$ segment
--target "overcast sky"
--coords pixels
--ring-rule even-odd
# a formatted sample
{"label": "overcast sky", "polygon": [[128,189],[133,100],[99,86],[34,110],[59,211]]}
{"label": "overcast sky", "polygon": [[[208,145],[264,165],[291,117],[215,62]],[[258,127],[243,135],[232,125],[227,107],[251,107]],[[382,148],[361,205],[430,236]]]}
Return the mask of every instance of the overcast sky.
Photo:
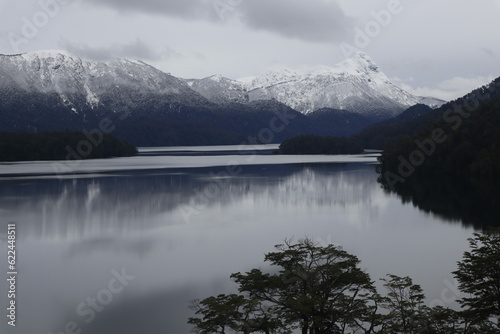
{"label": "overcast sky", "polygon": [[0,0],[0,53],[8,54],[49,49],[66,50],[82,57],[103,60],[116,57],[140,59],[178,77],[197,78],[218,74],[234,79],[261,74],[271,69],[285,67],[300,68],[318,65],[333,65],[352,55],[353,50],[358,49],[369,54],[393,82],[415,94],[453,99],[500,76],[500,46],[498,34],[500,30],[500,0],[223,0]]}

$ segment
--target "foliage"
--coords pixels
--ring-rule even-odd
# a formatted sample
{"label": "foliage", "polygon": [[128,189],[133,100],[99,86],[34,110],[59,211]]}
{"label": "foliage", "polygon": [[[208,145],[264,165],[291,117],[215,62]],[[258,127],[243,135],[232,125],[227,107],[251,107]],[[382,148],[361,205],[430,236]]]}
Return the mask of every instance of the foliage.
{"label": "foliage", "polygon": [[440,306],[429,307],[424,304],[425,296],[421,287],[413,282],[411,278],[388,275],[382,280],[387,291],[385,296],[378,294],[368,274],[358,268],[359,259],[334,245],[320,247],[307,238],[295,244],[286,239],[284,244],[276,246],[277,251],[266,254],[265,260],[271,264],[271,272],[263,272],[260,268],[244,273],[237,273],[230,275],[238,285],[240,294],[220,295],[192,302],[192,307],[197,317],[192,317],[187,321],[194,326],[194,331],[201,334],[218,333],[275,333],[286,334],[299,331],[303,334],[349,333],[382,334],[490,334],[499,332],[500,304],[500,229],[474,234],[474,238],[469,239],[471,251],[465,252],[463,260],[458,263],[458,270],[453,273],[460,283],[459,289],[470,296],[460,300],[463,309],[458,311]]}
{"label": "foliage", "polygon": [[341,137],[332,137],[330,136],[324,137],[313,135],[301,135],[296,137],[285,140],[279,147],[279,154],[358,154],[364,152],[362,145],[355,141]]}
{"label": "foliage", "polygon": [[281,333],[286,334],[290,331],[280,329],[286,327],[283,321],[276,317],[271,307],[267,307],[259,301],[255,299],[248,299],[241,295],[231,294],[229,295],[219,295],[216,297],[210,297],[203,300],[196,300],[192,302],[191,308],[198,314],[203,315],[203,319],[197,318],[190,318],[188,322],[198,328],[198,334],[219,333],[225,333],[228,329],[246,334],[258,332],[271,333]]}
{"label": "foliage", "polygon": [[[384,118],[374,115],[367,115],[354,111],[331,109],[333,108],[323,108],[307,114],[306,117],[310,124],[308,133],[312,133],[316,135],[325,136],[330,136],[347,137],[356,134],[365,129],[372,124],[380,122]],[[307,133],[305,126],[303,133]],[[359,142],[358,138],[354,139]]]}
{"label": "foliage", "polygon": [[[425,162],[417,168],[411,177],[425,176],[438,179],[445,175],[458,178],[464,177],[472,182],[479,183],[486,179],[490,179],[500,174],[500,132],[500,99],[485,104],[465,118],[453,113],[448,114],[447,119],[455,122],[440,120],[431,124],[425,129],[414,136],[405,138],[396,146],[385,151],[381,156],[382,171],[397,171],[400,162],[399,155],[408,160],[413,151],[425,151],[419,143],[426,143],[429,148],[429,153],[424,152]],[[434,150],[429,142],[433,139],[432,132],[439,128],[445,132],[442,137],[446,139],[441,143],[434,143]]]}
{"label": "foliage", "polygon": [[[375,290],[368,275],[358,268],[359,261],[356,257],[333,245],[321,248],[307,238],[294,245],[289,241],[275,247],[279,251],[268,253],[264,259],[279,270],[275,273],[264,273],[258,268],[246,273],[237,273],[230,275],[239,286],[240,295],[238,300],[245,305],[258,305],[258,311],[266,310],[257,316],[253,312],[251,318],[253,323],[259,324],[260,328],[252,327],[251,331],[268,333],[289,333],[298,327],[302,333],[346,333],[361,329],[370,309],[369,301]],[[201,333],[209,333],[213,327],[211,314],[219,307],[212,303],[214,299],[206,299],[200,302],[202,305],[213,304],[209,308],[198,308],[197,314],[203,315],[203,319],[190,318],[189,322],[197,326]],[[218,323],[233,329],[241,328],[242,321],[238,320],[236,325],[227,326],[227,321]],[[233,316],[232,320],[245,318],[240,311],[240,316]],[[218,296],[219,300],[224,300],[228,296]]]}
{"label": "foliage", "polygon": [[[500,99],[493,99],[472,110],[460,107],[448,110],[443,118],[430,124],[423,130],[410,137],[403,138],[399,144],[385,150],[380,158],[380,181],[387,190],[395,191],[413,201],[414,204],[426,210],[432,210],[455,219],[460,218],[475,224],[498,224],[500,216],[496,208],[500,194],[500,131]],[[435,207],[441,201],[425,200],[433,196],[448,200],[448,207]],[[475,217],[470,213],[477,212]],[[483,216],[476,215],[484,212]]]}
{"label": "foliage", "polygon": [[[27,133],[21,132],[0,132],[0,161],[24,161],[47,160],[75,160],[104,158],[126,156],[131,156],[137,154],[137,149],[126,142],[117,139],[109,135],[96,135],[86,134],[79,132],[62,132],[55,132]],[[90,140],[88,136],[93,136]]]}
{"label": "foliage", "polygon": [[370,149],[379,149],[381,150],[398,143],[398,142],[402,137],[409,136],[424,128],[428,124],[441,116],[440,112],[436,111],[425,105],[417,104],[417,105],[410,107],[401,114],[393,118],[381,121],[369,126],[365,129],[353,135],[351,138],[362,143],[365,148]]}
{"label": "foliage", "polygon": [[463,260],[458,263],[458,269],[454,273],[459,283],[459,288],[469,295],[460,300],[461,305],[469,310],[468,315],[474,326],[478,323],[486,323],[497,332],[500,332],[500,229],[496,229],[480,233],[475,233],[473,238],[469,238],[469,245],[471,250],[464,253]]}
{"label": "foliage", "polygon": [[409,334],[418,333],[419,329],[423,327],[423,323],[425,318],[422,311],[425,297],[420,286],[413,284],[411,278],[407,277],[400,277],[393,275],[388,275],[389,279],[382,279],[385,283],[384,285],[388,291],[387,297],[383,298],[383,307],[389,311],[385,325],[385,329],[384,333],[407,333]]}

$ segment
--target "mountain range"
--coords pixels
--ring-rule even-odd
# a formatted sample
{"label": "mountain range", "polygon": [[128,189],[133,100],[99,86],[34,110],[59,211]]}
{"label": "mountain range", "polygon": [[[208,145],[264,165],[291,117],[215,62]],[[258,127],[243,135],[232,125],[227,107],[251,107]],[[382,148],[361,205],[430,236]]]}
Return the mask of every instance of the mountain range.
{"label": "mountain range", "polygon": [[358,52],[354,57],[346,60],[332,67],[323,66],[302,70],[285,69],[278,71],[272,71],[259,76],[242,79],[238,81],[229,79],[216,75],[199,80],[193,79],[187,81],[194,90],[213,102],[236,101],[244,104],[249,101],[274,99],[304,114],[308,114],[320,109],[329,108],[340,110],[347,110],[361,114],[388,117],[396,116],[409,107],[419,103],[426,104],[433,108],[440,107],[445,101],[429,97],[417,97],[394,85],[366,53]]}
{"label": "mountain range", "polygon": [[41,51],[15,55],[0,55],[0,131],[17,131],[78,130],[98,128],[103,119],[109,119],[115,126],[114,134],[137,145],[182,145],[242,143],[270,126],[270,122],[279,115],[289,115],[286,127],[265,140],[276,142],[297,134],[308,133],[347,136],[377,121],[399,115],[407,108],[421,102],[436,107],[445,102],[437,99],[416,97],[392,84],[388,78],[366,54],[360,53],[333,67],[319,67],[302,71],[286,69],[239,81],[216,75],[202,79],[181,79],[138,60],[117,59],[109,61],[90,61],[62,51]]}

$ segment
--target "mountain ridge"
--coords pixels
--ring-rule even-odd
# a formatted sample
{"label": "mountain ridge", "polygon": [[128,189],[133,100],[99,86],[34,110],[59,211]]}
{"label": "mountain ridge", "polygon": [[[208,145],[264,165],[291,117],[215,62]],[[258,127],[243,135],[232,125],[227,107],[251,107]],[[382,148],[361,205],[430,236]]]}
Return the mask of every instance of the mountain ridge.
{"label": "mountain ridge", "polygon": [[100,62],[85,60],[66,52],[60,52],[56,50],[49,50],[9,56],[0,55],[0,87],[10,86],[25,91],[41,93],[55,93],[59,95],[63,104],[71,108],[74,112],[87,107],[94,108],[107,103],[113,109],[126,107],[125,101],[133,108],[143,95],[150,94],[159,95],[169,99],[173,99],[191,105],[195,99],[202,103],[208,102],[197,93],[190,89],[184,81],[143,62],[117,58],[106,62]]}
{"label": "mountain ridge", "polygon": [[[103,120],[110,120],[116,127],[116,136],[137,145],[148,146],[163,145],[238,144],[270,127],[270,122],[281,114],[294,115],[294,119],[280,132],[273,133],[269,140],[276,142],[304,133],[348,136],[379,120],[391,117],[382,105],[381,114],[371,113],[363,114],[363,110],[340,110],[333,108],[319,108],[320,112],[305,115],[272,96],[267,99],[252,99],[246,88],[247,83],[230,79],[217,75],[202,79],[180,79],[139,60],[117,59],[103,62],[87,60],[65,52],[50,50],[16,55],[0,55],[0,131],[25,131],[32,132],[66,130],[78,131],[96,129]],[[318,67],[315,74],[331,73],[331,67]],[[376,71],[376,67],[365,63],[365,70]],[[346,71],[347,75],[355,70],[351,68]]]}
{"label": "mountain ridge", "polygon": [[386,149],[391,146],[397,144],[404,136],[411,136],[433,123],[437,122],[441,120],[455,121],[457,118],[448,115],[457,110],[461,110],[464,112],[472,111],[479,106],[493,99],[500,99],[500,77],[487,84],[477,88],[459,98],[444,104],[440,108],[432,109],[425,105],[419,104],[411,107],[401,114],[391,119],[384,120],[378,123],[369,126],[354,136],[355,139],[361,141],[367,148]]}
{"label": "mountain ridge", "polygon": [[[353,58],[347,59],[334,66],[326,66],[322,65],[300,70],[296,70],[288,68],[270,71],[262,75],[241,80],[233,80],[217,75],[218,80],[212,80],[210,88],[205,87],[214,76],[190,81],[196,83],[191,87],[214,102],[218,99],[224,101],[223,89],[219,83],[223,81],[227,82],[232,81],[233,91],[237,85],[248,93],[248,100],[262,100],[275,99],[305,114],[324,108],[346,110],[372,116],[390,117],[395,116],[411,106],[420,103],[426,104],[434,108],[442,105],[445,101],[430,97],[421,97],[415,96],[394,85],[370,57],[366,53],[358,52]],[[220,91],[210,96],[204,94],[208,88],[213,92]],[[203,88],[198,88],[197,84],[203,82]]]}
{"label": "mountain ridge", "polygon": [[64,105],[69,106],[75,112],[84,107],[95,108],[104,101],[115,108],[124,108],[132,109],[147,94],[161,96],[163,100],[178,102],[189,105],[198,105],[223,104],[228,102],[247,103],[251,101],[275,99],[305,114],[324,108],[340,109],[372,116],[392,117],[400,113],[409,106],[419,103],[436,104],[438,100],[416,97],[394,85],[366,53],[357,53],[354,58],[348,59],[332,67],[324,66],[317,66],[312,69],[302,71],[287,69],[280,71],[272,71],[245,82],[231,79],[216,75],[201,79],[181,79],[164,72],[142,61],[118,58],[108,61],[93,61],[84,59],[64,51],[46,50],[15,55],[0,55],[0,84],[43,93],[58,93]]}

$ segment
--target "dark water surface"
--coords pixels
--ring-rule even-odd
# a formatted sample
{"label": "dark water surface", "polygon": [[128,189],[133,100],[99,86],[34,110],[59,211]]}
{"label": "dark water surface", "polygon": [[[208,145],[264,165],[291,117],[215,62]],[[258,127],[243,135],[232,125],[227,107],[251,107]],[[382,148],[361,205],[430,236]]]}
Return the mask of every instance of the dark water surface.
{"label": "dark water surface", "polygon": [[[67,332],[74,327],[88,334],[120,333],[124,334],[189,333],[186,318],[193,315],[188,308],[190,300],[234,291],[235,287],[229,278],[230,273],[263,266],[263,255],[286,238],[308,236],[321,244],[339,244],[362,260],[361,264],[375,281],[389,273],[413,278],[415,283],[422,285],[430,303],[448,306],[459,296],[454,292],[452,272],[465,250],[473,229],[458,222],[449,222],[422,212],[393,195],[385,193],[378,184],[374,165],[363,163],[330,164],[311,163],[305,164],[243,166],[152,170],[126,170],[104,174],[89,174],[61,179],[48,177],[0,179],[0,209],[1,217],[0,254],[7,254],[6,223],[16,222],[18,279],[17,286],[17,327],[12,329],[2,315],[0,333],[42,334]],[[0,305],[7,305],[7,282],[3,278],[0,282]],[[7,270],[6,255],[0,261],[0,277],[5,277]]]}

